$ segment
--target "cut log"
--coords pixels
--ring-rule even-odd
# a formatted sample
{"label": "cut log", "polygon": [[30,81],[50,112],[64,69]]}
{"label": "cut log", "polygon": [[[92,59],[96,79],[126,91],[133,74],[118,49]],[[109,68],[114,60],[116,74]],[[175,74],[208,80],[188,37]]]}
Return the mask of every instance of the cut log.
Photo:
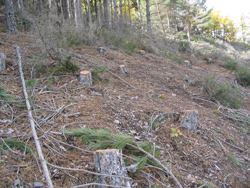
{"label": "cut log", "polygon": [[[102,176],[98,177],[98,183],[106,185],[110,185],[110,187],[115,186],[127,187],[131,187],[131,183],[130,179],[126,178],[127,177],[127,172],[122,156],[122,150],[118,149],[109,149],[105,150],[97,150],[94,154],[94,159],[95,163],[98,173],[107,174],[107,175],[106,177]],[[113,177],[108,176],[108,175],[112,175],[120,176],[122,177]],[[104,186],[99,186],[99,188],[102,188],[106,186]]]}
{"label": "cut log", "polygon": [[6,68],[5,55],[4,54],[0,54],[0,72],[5,70]]}
{"label": "cut log", "polygon": [[124,66],[126,65],[120,65],[119,69],[125,77],[128,77],[130,75],[126,67]]}
{"label": "cut log", "polygon": [[180,126],[183,127],[187,128],[190,131],[195,131],[197,129],[198,123],[198,111],[194,110],[185,110],[187,111],[180,112],[179,120],[180,122]]}
{"label": "cut log", "polygon": [[90,71],[80,71],[79,79],[82,84],[86,86],[92,86],[93,82],[92,81],[92,76]]}

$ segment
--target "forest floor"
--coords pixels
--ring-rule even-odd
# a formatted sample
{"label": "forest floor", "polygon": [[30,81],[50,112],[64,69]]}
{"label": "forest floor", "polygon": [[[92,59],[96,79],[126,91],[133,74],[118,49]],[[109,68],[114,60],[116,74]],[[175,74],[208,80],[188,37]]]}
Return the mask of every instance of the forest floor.
{"label": "forest floor", "polygon": [[[0,85],[4,87],[7,92],[15,96],[14,102],[0,101],[0,136],[1,140],[11,137],[23,141],[36,151],[27,114],[18,68],[16,52],[13,46],[16,45],[20,46],[24,75],[27,85],[29,81],[34,83],[31,87],[27,87],[32,107],[32,111],[45,158],[51,164],[67,168],[83,169],[91,171],[95,171],[93,160],[93,154],[85,151],[86,147],[83,142],[76,138],[71,138],[62,134],[62,130],[89,127],[93,129],[100,128],[117,133],[122,133],[134,136],[138,142],[149,140],[155,144],[161,151],[160,160],[169,168],[184,187],[196,187],[206,182],[209,187],[237,188],[250,187],[250,89],[235,85],[240,91],[243,98],[242,107],[238,110],[225,107],[209,100],[204,89],[204,79],[216,74],[220,80],[234,83],[235,75],[223,67],[221,62],[214,61],[211,65],[201,60],[192,63],[192,68],[184,63],[180,64],[174,61],[149,53],[128,55],[123,52],[106,48],[107,52],[106,56],[99,54],[95,46],[72,47],[64,50],[81,69],[93,70],[97,67],[106,67],[105,71],[100,73],[101,79],[92,86],[86,88],[78,81],[78,73],[71,73],[55,76],[48,71],[57,63],[48,56],[38,56],[42,53],[35,43],[39,40],[34,36],[22,33],[14,37],[0,31],[0,52],[6,55],[7,69],[0,74]],[[15,181],[19,179],[23,187],[33,187],[34,182],[46,183],[39,165],[34,156],[17,148],[11,148],[0,152],[0,187],[12,187]],[[97,177],[82,172],[62,170],[49,166],[54,187],[71,187],[94,182]],[[173,180],[155,169],[148,167],[144,167],[143,171],[129,174],[138,187],[175,187]],[[197,110],[199,114],[199,123],[198,130],[194,132],[181,127],[174,116],[168,117],[163,121],[155,123],[151,120],[163,114],[177,114],[186,110]],[[119,70],[119,65],[125,65],[131,75],[125,78]],[[180,129],[183,135],[176,137],[171,137],[171,128]]]}

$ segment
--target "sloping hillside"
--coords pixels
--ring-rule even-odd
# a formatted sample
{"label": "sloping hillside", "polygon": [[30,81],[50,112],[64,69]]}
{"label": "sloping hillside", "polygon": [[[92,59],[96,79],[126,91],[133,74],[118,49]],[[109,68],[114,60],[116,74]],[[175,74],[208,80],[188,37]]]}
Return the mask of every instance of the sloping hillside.
{"label": "sloping hillside", "polygon": [[[0,33],[0,52],[6,54],[7,69],[0,74],[0,82],[6,93],[14,96],[14,100],[7,102],[1,98],[0,109],[0,136],[4,147],[4,140],[11,138],[27,144],[24,149],[13,147],[1,151],[0,159],[1,163],[0,169],[0,187],[11,187],[18,178],[22,187],[33,187],[34,182],[46,183],[38,162],[32,153],[28,153],[27,146],[28,145],[35,151],[20,80],[15,49],[12,45],[20,46],[24,73],[34,117],[45,157],[48,163],[62,167],[94,171],[93,157],[91,152],[87,152],[86,145],[79,139],[62,134],[62,130],[88,127],[94,129],[101,128],[116,133],[122,133],[131,135],[139,142],[147,140],[155,144],[156,148],[160,149],[160,160],[172,171],[183,187],[197,187],[208,184],[202,187],[250,187],[250,94],[250,90],[235,83],[235,75],[223,67],[220,62],[214,62],[210,64],[203,60],[192,61],[192,66],[186,62],[180,64],[172,60],[149,53],[137,52],[132,55],[128,55],[118,50],[106,49],[107,55],[100,55],[96,46],[73,47],[59,50],[65,56],[71,56],[71,61],[78,65],[81,70],[90,70],[96,73],[94,86],[84,88],[78,80],[78,73],[71,73],[55,74],[55,68],[58,62],[50,57],[41,55],[42,51],[36,45],[37,37],[26,34],[12,36],[5,33]],[[228,82],[235,88],[239,89],[242,99],[242,105],[240,109],[232,109],[221,105],[209,98],[208,92],[210,88],[206,85],[205,78],[211,81],[218,79],[223,83]],[[140,172],[128,174],[133,178],[135,187],[175,187],[174,181],[164,173],[152,167],[146,166]],[[70,171],[49,166],[52,179],[55,186],[60,187],[70,187],[95,182],[96,177],[80,171]],[[179,125],[178,114],[186,110],[197,110],[199,114],[199,124],[197,131],[189,131]],[[119,65],[125,65],[130,73],[130,77],[124,77],[119,70]],[[180,129],[182,135],[171,137],[172,132],[171,128]],[[216,79],[211,78],[216,73]]]}

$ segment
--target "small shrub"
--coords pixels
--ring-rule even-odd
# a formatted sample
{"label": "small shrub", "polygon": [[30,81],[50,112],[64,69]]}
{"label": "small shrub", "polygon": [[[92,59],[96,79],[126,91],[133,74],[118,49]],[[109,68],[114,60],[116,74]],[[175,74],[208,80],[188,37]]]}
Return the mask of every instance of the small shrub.
{"label": "small shrub", "polygon": [[205,90],[207,93],[210,99],[211,99],[215,101],[219,101],[222,105],[227,106],[231,108],[240,108],[242,104],[242,98],[237,88],[233,88],[227,83],[223,83],[225,84],[220,83],[216,80],[215,79],[215,74],[214,76],[207,78],[205,78]]}
{"label": "small shrub", "polygon": [[199,187],[208,188],[215,188],[215,186],[213,184],[209,183],[200,182],[202,183],[198,183],[197,186],[199,188]]}
{"label": "small shrub", "polygon": [[[10,148],[20,149],[27,152],[27,153],[34,154],[35,154],[34,152],[25,142],[19,141],[15,139],[4,139],[4,141],[8,146]],[[0,151],[3,150],[8,150],[7,146],[2,142],[0,144]]]}
{"label": "small shrub", "polygon": [[3,88],[5,87],[0,86],[0,99],[2,100],[9,101],[13,101],[14,100],[14,96],[6,93],[5,89]]}
{"label": "small shrub", "polygon": [[172,133],[171,136],[172,137],[177,137],[181,135],[182,135],[182,133],[178,128],[178,130],[174,128],[171,128]]}
{"label": "small shrub", "polygon": [[215,131],[221,134],[222,134],[222,130],[218,129],[215,129]]}
{"label": "small shrub", "polygon": [[183,53],[188,52],[186,51],[190,51],[190,43],[186,41],[182,41],[180,42],[179,43],[179,51]]}
{"label": "small shrub", "polygon": [[242,127],[237,127],[237,129],[241,131],[245,134],[249,133],[248,132],[248,130]]}
{"label": "small shrub", "polygon": [[230,136],[228,138],[229,141],[235,144],[236,144],[236,142],[234,138]]}
{"label": "small shrub", "polygon": [[174,54],[175,53],[169,52],[165,52],[163,55],[165,58],[170,59],[179,63],[180,64],[182,64],[182,59]]}
{"label": "small shrub", "polygon": [[238,166],[243,166],[241,164],[235,156],[231,154],[227,154],[228,159],[235,165]]}
{"label": "small shrub", "polygon": [[237,71],[238,67],[238,63],[233,59],[229,57],[226,57],[225,60],[224,67],[229,70],[233,71]]}
{"label": "small shrub", "polygon": [[71,58],[73,57],[69,56],[63,61],[59,60],[57,66],[57,72],[56,70],[55,74],[66,73],[73,73],[77,71],[78,69],[79,71],[79,67],[71,61]]}
{"label": "small shrub", "polygon": [[243,84],[245,87],[249,87],[250,85],[250,70],[247,68],[240,68],[237,72],[236,79],[239,83]]}
{"label": "small shrub", "polygon": [[126,53],[130,55],[131,55],[135,52],[133,51],[138,47],[132,42],[126,42],[123,47],[124,48]]}
{"label": "small shrub", "polygon": [[26,87],[31,88],[32,88],[36,85],[37,85],[38,82],[39,81],[33,78],[32,78],[26,81]]}
{"label": "small shrub", "polygon": [[[101,78],[100,74],[103,73],[106,69],[108,67],[104,66],[94,66],[92,71],[91,72],[92,77],[95,82],[100,82],[101,79],[102,81],[102,76]],[[107,84],[106,80],[107,81],[109,81],[104,79]]]}

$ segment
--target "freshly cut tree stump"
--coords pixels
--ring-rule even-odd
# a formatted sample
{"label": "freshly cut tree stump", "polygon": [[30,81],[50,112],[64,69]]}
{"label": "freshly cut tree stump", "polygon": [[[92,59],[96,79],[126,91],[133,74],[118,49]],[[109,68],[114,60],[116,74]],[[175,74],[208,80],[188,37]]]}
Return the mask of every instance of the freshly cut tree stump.
{"label": "freshly cut tree stump", "polygon": [[[131,182],[127,175],[127,171],[122,157],[122,150],[118,149],[107,149],[105,150],[97,150],[94,154],[94,159],[95,163],[98,173],[106,174],[108,175],[112,175],[123,176],[121,177],[102,176],[98,177],[98,183],[107,185],[111,185],[108,187],[116,186],[131,187]],[[99,188],[102,188],[107,186],[99,186]]]}
{"label": "freshly cut tree stump", "polygon": [[0,71],[4,71],[6,68],[5,55],[4,54],[0,54]]}
{"label": "freshly cut tree stump", "polygon": [[198,111],[194,110],[185,110],[187,111],[180,112],[179,120],[180,122],[180,126],[187,128],[190,131],[195,131],[197,129],[198,123]]}
{"label": "freshly cut tree stump", "polygon": [[124,66],[126,65],[120,65],[119,69],[125,77],[128,77],[130,75],[126,67]]}
{"label": "freshly cut tree stump", "polygon": [[90,71],[88,71],[84,70],[86,71],[80,71],[79,79],[82,84],[88,86],[92,86],[93,82],[92,81],[92,76]]}

